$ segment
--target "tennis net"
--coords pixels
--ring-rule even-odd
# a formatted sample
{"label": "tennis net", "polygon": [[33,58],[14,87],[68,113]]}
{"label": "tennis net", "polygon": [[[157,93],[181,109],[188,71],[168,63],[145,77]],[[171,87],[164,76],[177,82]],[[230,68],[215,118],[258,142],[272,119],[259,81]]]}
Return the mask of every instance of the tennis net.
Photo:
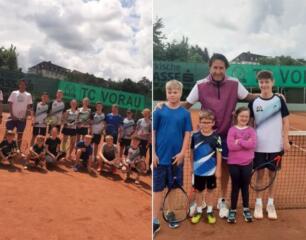
{"label": "tennis net", "polygon": [[[275,191],[274,198],[275,204],[278,209],[303,208],[306,208],[306,131],[289,131],[289,139],[292,143],[291,148],[283,157],[281,165],[281,169],[278,173],[274,185]],[[184,173],[184,187],[187,192],[192,191],[191,182],[191,174],[190,156],[191,152],[189,150],[185,158]],[[250,187],[250,207],[254,207],[255,199],[255,193]],[[217,183],[217,189],[215,192],[215,198],[217,203],[217,198],[221,196],[220,180]],[[230,200],[231,183],[229,179],[228,190],[226,196],[225,196],[228,201]],[[263,196],[264,204],[267,200],[267,191],[263,191]],[[239,197],[239,205],[241,208],[241,194]]]}

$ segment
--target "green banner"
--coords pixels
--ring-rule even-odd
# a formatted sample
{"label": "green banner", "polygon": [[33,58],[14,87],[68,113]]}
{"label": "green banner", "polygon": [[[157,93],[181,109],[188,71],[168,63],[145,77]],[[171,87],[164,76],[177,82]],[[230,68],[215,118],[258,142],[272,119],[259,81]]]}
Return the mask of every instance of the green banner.
{"label": "green banner", "polygon": [[302,87],[306,87],[306,66],[285,66],[263,65],[239,64],[232,64],[227,71],[227,75],[238,78],[242,82],[244,86],[249,87],[259,87],[256,78],[257,71],[266,70],[272,71],[275,79],[275,86],[280,87],[291,87],[295,88]]}
{"label": "green banner", "polygon": [[144,103],[145,99],[143,95],[130,93],[121,91],[107,89],[105,88],[88,85],[71,82],[65,81],[59,81],[59,89],[64,90],[64,95],[66,99],[76,99],[80,101],[85,97],[89,98],[91,103],[94,103],[98,101],[102,102],[106,106],[110,106],[113,104],[118,104],[122,108],[130,108],[134,110],[144,110]]}
{"label": "green banner", "polygon": [[[302,87],[306,87],[306,66],[282,66],[262,65],[240,64],[231,64],[227,71],[227,75],[232,76],[238,78],[242,82],[245,87],[259,87],[256,78],[256,73],[261,70],[269,70],[273,72],[275,80],[275,86],[280,87],[291,87],[295,88]],[[184,88],[188,89],[192,88],[196,81],[202,79],[208,75],[209,71],[208,64],[203,64],[178,62],[158,61],[154,61],[154,88],[163,88],[167,80],[175,79],[179,80],[184,84]]]}

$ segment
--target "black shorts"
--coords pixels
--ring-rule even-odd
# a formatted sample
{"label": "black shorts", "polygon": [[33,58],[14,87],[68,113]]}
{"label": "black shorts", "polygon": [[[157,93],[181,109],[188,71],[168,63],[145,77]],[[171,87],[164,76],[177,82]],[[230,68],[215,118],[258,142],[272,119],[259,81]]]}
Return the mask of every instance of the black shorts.
{"label": "black shorts", "polygon": [[51,131],[53,127],[55,127],[59,130],[57,131],[60,132],[61,126],[62,125],[55,125],[53,126],[49,125],[48,128],[48,133],[50,134]]}
{"label": "black shorts", "polygon": [[200,176],[194,175],[194,188],[200,192],[201,192],[206,188],[212,190],[210,189],[215,189],[217,186],[216,182],[216,178],[215,175],[209,176]]}
{"label": "black shorts", "polygon": [[140,143],[140,152],[141,156],[146,157],[147,148],[148,140],[141,140]]}
{"label": "black shorts", "polygon": [[99,145],[101,140],[101,134],[93,134],[92,143]]}
{"label": "black shorts", "polygon": [[[273,153],[261,153],[255,152],[255,155],[253,163],[253,169],[259,167],[259,166],[271,161],[272,160],[280,154],[279,152]],[[264,168],[268,168],[271,171],[280,170],[281,168],[281,161],[279,164],[277,168],[276,167],[276,161],[272,161],[271,164],[265,166]]]}
{"label": "black shorts", "polygon": [[34,136],[41,135],[46,136],[46,132],[47,128],[45,127],[33,127],[33,129],[32,133]]}
{"label": "black shorts", "polygon": [[120,141],[120,147],[125,147],[126,149],[129,145],[130,147],[131,139],[128,139],[122,138]]}
{"label": "black shorts", "polygon": [[68,136],[76,136],[76,129],[70,128],[65,128],[65,126],[62,130],[62,134]]}
{"label": "black shorts", "polygon": [[82,135],[83,135],[83,136],[88,134],[88,128],[84,127],[80,127],[82,128],[77,128],[76,131],[77,134]]}

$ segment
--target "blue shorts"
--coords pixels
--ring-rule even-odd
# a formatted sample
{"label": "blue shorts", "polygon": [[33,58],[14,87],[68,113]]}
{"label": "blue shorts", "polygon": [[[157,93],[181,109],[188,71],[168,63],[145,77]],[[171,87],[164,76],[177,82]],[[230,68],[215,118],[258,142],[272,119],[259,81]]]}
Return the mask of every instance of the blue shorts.
{"label": "blue shorts", "polygon": [[7,130],[14,130],[15,127],[17,129],[17,133],[23,133],[24,130],[26,126],[26,121],[18,120],[7,119],[9,120],[6,122],[6,126]]}
{"label": "blue shorts", "polygon": [[228,149],[226,137],[225,138],[221,138],[222,148],[222,159],[226,161],[227,161],[228,157]]}
{"label": "blue shorts", "polygon": [[153,192],[159,192],[163,191],[166,187],[169,188],[173,185],[173,178],[175,174],[176,178],[176,186],[173,188],[184,185],[183,184],[183,163],[176,168],[176,172],[174,173],[172,171],[172,166],[170,165],[158,165],[153,171]]}

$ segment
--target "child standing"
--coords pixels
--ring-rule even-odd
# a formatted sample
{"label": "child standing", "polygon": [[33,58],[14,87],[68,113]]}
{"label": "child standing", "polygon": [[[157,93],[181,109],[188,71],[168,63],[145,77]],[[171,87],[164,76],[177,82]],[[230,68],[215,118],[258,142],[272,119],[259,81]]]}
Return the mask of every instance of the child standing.
{"label": "child standing", "polygon": [[[153,175],[153,230],[154,236],[160,229],[160,225],[158,216],[162,203],[163,192],[166,187],[170,188],[173,184],[173,177],[176,176],[176,185],[183,186],[183,164],[185,153],[188,147],[190,135],[192,128],[190,113],[185,108],[181,107],[180,99],[182,95],[183,86],[182,83],[176,80],[171,80],[166,83],[166,92],[167,102],[162,107],[155,110],[153,116],[153,164],[154,168]],[[175,228],[179,227],[179,224],[175,222],[175,218],[174,214],[169,213],[169,228]],[[176,165],[176,172],[172,172],[173,165]]]}
{"label": "child standing", "polygon": [[[283,151],[285,152],[289,150],[290,146],[288,137],[289,127],[289,112],[285,102],[282,97],[275,95],[272,90],[274,82],[273,74],[269,71],[261,71],[257,74],[257,78],[261,92],[259,96],[248,105],[251,111],[251,117],[254,118],[254,124],[257,135],[257,143],[253,167],[255,168],[260,165],[272,160]],[[269,219],[277,219],[277,216],[274,203],[274,189],[272,184],[268,189],[268,201],[266,209]],[[256,200],[254,213],[254,217],[258,219],[263,218],[262,197],[262,192],[256,192]],[[275,169],[263,169],[259,171],[257,181],[261,182],[264,175],[265,171],[269,171],[269,173],[276,170]],[[269,176],[273,177],[273,174]]]}
{"label": "child standing", "polygon": [[200,122],[199,123],[200,130],[192,135],[191,142],[191,147],[192,151],[191,158],[191,164],[193,167],[194,183],[194,187],[196,191],[195,195],[197,207],[196,213],[191,220],[192,223],[199,223],[202,217],[202,202],[204,191],[204,189],[207,189],[206,201],[207,205],[207,221],[209,224],[213,224],[217,221],[213,213],[213,204],[214,190],[216,187],[216,178],[221,178],[221,169],[222,151],[221,138],[213,131],[213,127],[215,123],[215,118],[213,113],[209,110],[204,110],[200,112],[199,117]]}
{"label": "child standing", "polygon": [[256,133],[254,129],[248,126],[250,118],[250,110],[246,107],[239,107],[235,112],[234,119],[235,125],[230,128],[228,133],[227,142],[228,147],[229,151],[228,162],[228,166],[231,178],[232,183],[231,200],[231,208],[228,217],[227,222],[232,223],[236,223],[236,211],[238,198],[240,188],[242,193],[243,205],[243,215],[246,222],[252,222],[252,216],[249,209],[249,186],[253,163],[254,153],[256,145]]}

